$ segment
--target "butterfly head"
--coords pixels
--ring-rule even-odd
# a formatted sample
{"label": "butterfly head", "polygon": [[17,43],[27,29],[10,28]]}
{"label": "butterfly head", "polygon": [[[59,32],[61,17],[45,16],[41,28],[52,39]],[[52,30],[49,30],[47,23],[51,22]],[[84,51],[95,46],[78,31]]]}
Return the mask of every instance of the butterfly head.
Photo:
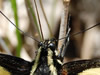
{"label": "butterfly head", "polygon": [[56,49],[56,43],[55,39],[50,39],[52,40],[46,40],[42,42],[41,41],[38,45],[39,49],[40,47],[44,50],[47,51],[48,49],[48,48],[52,50],[54,52]]}

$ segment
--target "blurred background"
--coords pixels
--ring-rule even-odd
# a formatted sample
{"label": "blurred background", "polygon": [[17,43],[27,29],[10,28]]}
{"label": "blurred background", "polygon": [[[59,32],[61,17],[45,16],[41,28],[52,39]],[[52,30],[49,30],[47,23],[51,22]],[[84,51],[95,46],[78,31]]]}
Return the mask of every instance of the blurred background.
{"label": "blurred background", "polygon": [[[69,11],[71,13],[72,17],[71,20],[72,18],[71,27],[71,34],[73,34],[77,32],[81,31],[90,27],[97,24],[98,23],[100,23],[100,14],[99,16],[100,8],[100,0],[71,0],[70,4]],[[66,53],[66,56],[70,57],[71,59],[76,58],[74,57],[81,59],[79,58],[84,59],[99,58],[100,56],[100,27],[98,26],[94,28],[81,34],[74,36],[69,39],[71,39],[70,42],[69,47]]]}
{"label": "blurred background", "polygon": [[[34,0],[0,0],[0,11],[1,11],[13,22],[23,31],[29,35],[40,41],[42,40],[41,34],[38,26],[39,26],[36,13],[36,8],[34,2]],[[15,28],[11,23],[0,14],[0,52],[20,57],[30,61],[34,59],[36,53],[38,48],[37,43],[32,39],[26,36]],[[66,51],[66,59],[69,61],[77,58],[78,59],[84,59],[99,58],[100,56],[100,38],[99,40],[100,35],[99,26],[88,31],[78,35],[74,36],[70,38],[70,42],[68,47]],[[71,0],[70,2],[69,9],[69,13],[71,13],[71,26],[70,24],[71,30],[71,34],[73,34],[77,32],[79,32],[92,26],[100,22],[99,14],[100,10],[100,0]],[[37,7],[39,12],[40,20],[41,22],[44,39],[49,39],[53,36],[56,38],[58,38],[59,34],[59,30],[61,18],[63,11],[63,1],[61,0],[36,0]],[[47,22],[43,13],[42,7],[44,8],[45,14],[47,18],[48,22]],[[41,2],[42,4],[44,6],[41,6]],[[47,25],[48,23],[49,25],[49,26]]]}

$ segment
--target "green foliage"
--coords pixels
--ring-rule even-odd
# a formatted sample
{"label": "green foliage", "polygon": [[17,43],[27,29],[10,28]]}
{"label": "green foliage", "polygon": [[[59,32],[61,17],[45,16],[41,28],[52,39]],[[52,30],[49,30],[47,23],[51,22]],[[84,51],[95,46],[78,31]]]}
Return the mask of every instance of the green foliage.
{"label": "green foliage", "polygon": [[[18,44],[17,43],[16,54],[19,58],[20,57],[20,53],[22,46],[22,42],[21,35],[19,31],[19,30],[16,29],[16,33]],[[14,15],[15,23],[17,27],[19,27],[18,22],[19,24],[18,20],[18,16],[17,9],[16,0],[11,0],[11,3]]]}

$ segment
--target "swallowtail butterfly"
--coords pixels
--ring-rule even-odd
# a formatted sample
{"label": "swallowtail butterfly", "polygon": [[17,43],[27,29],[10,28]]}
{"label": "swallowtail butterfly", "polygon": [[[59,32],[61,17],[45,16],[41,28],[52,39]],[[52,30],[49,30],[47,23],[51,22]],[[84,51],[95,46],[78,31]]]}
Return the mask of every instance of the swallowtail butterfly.
{"label": "swallowtail butterfly", "polygon": [[[57,40],[53,39],[49,40],[46,40],[41,42],[37,41],[39,45],[38,51],[36,57],[36,59],[31,62],[23,60],[23,59],[17,57],[4,54],[1,54],[0,52],[0,75],[87,75],[89,74],[86,72],[90,70],[95,70],[97,69],[99,72],[99,74],[97,74],[98,75],[100,74],[100,59],[86,60],[84,60],[74,61],[63,64],[62,61],[63,58],[61,57],[62,51],[58,55],[56,48],[56,44]],[[65,38],[65,42],[64,44],[66,47],[69,41],[70,35],[70,28],[69,28]],[[97,75],[95,74],[98,72],[94,71],[96,72],[91,71],[93,72],[89,71],[92,73],[88,75]],[[0,11],[1,14],[6,18],[14,25],[4,14]],[[99,25],[99,23],[95,25],[95,26]],[[19,28],[16,29],[20,30]],[[86,31],[85,29],[84,31]],[[79,33],[81,33],[80,31]]]}

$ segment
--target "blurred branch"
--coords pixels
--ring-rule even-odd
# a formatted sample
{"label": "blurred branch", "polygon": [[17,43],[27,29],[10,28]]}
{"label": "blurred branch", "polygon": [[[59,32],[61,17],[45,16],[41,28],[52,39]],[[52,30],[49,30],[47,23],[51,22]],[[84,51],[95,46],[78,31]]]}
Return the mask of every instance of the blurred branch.
{"label": "blurred branch", "polygon": [[51,16],[50,14],[51,18],[51,25],[54,25],[54,20],[55,22],[54,16],[55,18],[55,11],[56,13],[55,9],[56,11],[57,1],[59,0],[54,0],[53,4],[52,5]]}
{"label": "blurred branch", "polygon": [[3,0],[0,0],[0,10],[2,8]]}
{"label": "blurred branch", "polygon": [[6,54],[12,55],[9,49],[6,45],[6,44],[2,38],[0,36],[0,43],[4,51],[8,53]]}
{"label": "blurred branch", "polygon": [[[70,0],[63,0],[64,10],[63,8],[61,19],[60,30],[59,35],[59,39],[65,37],[66,36],[67,24],[68,12],[68,11]],[[58,46],[59,51],[64,41],[64,38],[63,40],[59,40],[58,45]]]}

